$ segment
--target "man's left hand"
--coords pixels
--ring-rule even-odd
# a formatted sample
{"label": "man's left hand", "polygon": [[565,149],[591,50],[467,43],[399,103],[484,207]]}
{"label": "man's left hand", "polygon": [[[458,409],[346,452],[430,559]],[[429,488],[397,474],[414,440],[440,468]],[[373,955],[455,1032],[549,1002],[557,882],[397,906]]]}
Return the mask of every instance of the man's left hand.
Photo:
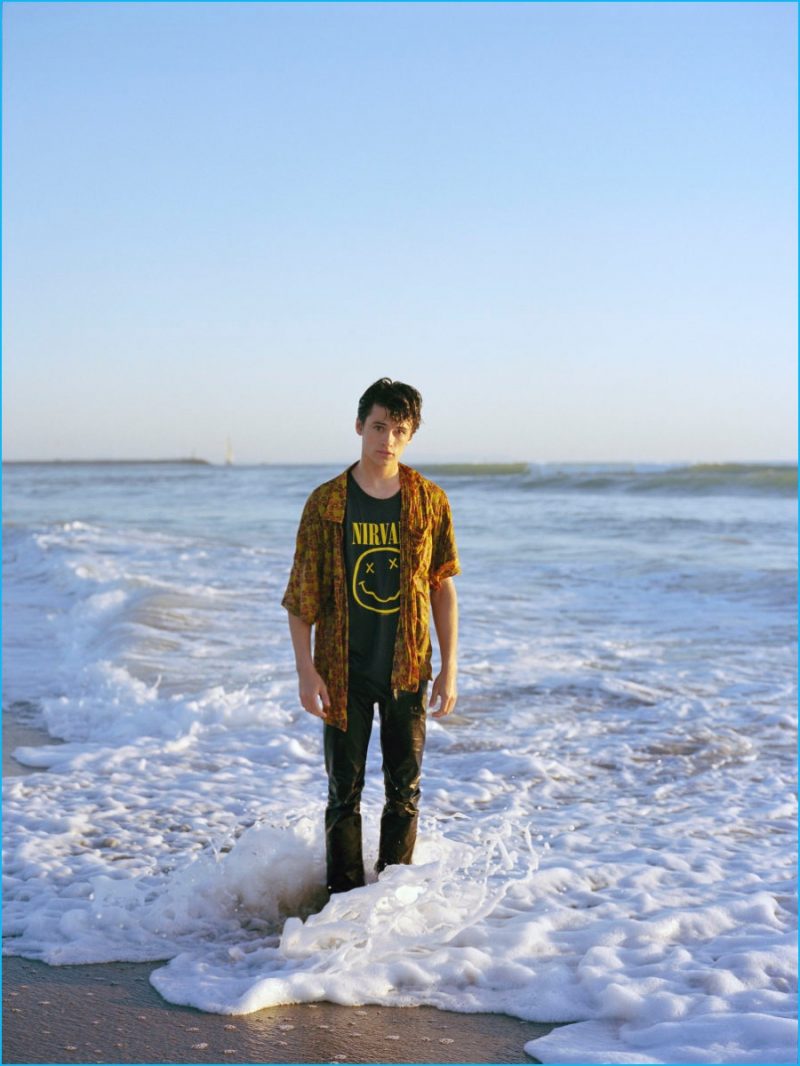
{"label": "man's left hand", "polygon": [[[450,674],[444,670],[434,679],[429,706],[433,718],[441,718],[451,713],[455,705],[457,697],[455,674]],[[438,709],[434,711],[433,707],[438,704]]]}

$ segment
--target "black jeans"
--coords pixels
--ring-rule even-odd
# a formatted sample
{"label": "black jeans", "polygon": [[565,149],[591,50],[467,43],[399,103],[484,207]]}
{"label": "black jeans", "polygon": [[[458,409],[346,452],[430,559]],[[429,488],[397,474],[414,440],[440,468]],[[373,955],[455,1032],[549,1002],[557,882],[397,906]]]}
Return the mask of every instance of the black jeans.
{"label": "black jeans", "polygon": [[411,862],[416,838],[420,792],[419,785],[426,726],[427,681],[416,692],[399,692],[396,700],[392,694],[383,694],[356,678],[351,678],[348,693],[348,723],[346,732],[325,724],[324,731],[325,764],[328,776],[328,800],[325,817],[327,870],[327,884],[330,892],[340,892],[364,885],[360,804],[375,703],[379,705],[381,742],[385,791],[385,803],[381,819],[379,854],[375,869],[379,872],[388,865]]}

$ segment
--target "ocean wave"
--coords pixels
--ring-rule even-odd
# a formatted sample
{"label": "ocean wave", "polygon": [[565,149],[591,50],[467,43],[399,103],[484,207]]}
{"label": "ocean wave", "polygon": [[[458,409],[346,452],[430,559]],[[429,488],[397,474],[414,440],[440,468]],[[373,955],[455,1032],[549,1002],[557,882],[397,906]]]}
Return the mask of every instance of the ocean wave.
{"label": "ocean wave", "polygon": [[502,478],[505,484],[510,479],[522,491],[582,491],[596,493],[639,493],[691,495],[730,495],[753,494],[785,497],[796,495],[798,484],[797,465],[788,463],[736,463],[646,464],[454,463],[450,464],[419,464],[420,473],[435,478],[466,478],[477,480]]}

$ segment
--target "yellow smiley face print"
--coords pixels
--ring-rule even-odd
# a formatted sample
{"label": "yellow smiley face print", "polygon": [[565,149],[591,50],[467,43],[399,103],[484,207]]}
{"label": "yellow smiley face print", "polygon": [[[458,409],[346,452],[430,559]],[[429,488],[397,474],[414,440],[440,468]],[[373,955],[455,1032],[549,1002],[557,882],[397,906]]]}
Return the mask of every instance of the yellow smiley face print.
{"label": "yellow smiley face print", "polygon": [[[399,549],[395,547],[376,547],[364,551],[358,558],[353,572],[352,583],[353,597],[358,604],[367,610],[381,614],[391,614],[399,611],[400,590],[399,585],[399,568],[400,556]],[[396,587],[397,591],[388,595],[381,595],[381,591]]]}

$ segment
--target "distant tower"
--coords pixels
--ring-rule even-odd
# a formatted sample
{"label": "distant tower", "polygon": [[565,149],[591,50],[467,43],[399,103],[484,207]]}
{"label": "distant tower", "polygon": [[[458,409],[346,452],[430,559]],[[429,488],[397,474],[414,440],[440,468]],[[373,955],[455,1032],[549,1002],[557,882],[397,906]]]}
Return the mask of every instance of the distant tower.
{"label": "distant tower", "polygon": [[230,437],[228,436],[226,439],[225,462],[225,465],[232,466],[234,460],[232,446]]}

